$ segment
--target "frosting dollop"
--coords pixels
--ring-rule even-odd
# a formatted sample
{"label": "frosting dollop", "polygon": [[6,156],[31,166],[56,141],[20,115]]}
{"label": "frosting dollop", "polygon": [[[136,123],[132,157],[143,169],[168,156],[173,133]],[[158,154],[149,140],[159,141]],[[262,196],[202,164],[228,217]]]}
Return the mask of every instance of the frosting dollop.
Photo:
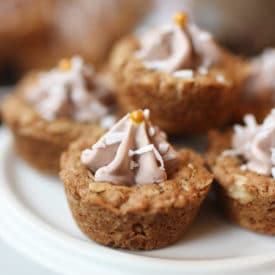
{"label": "frosting dollop", "polygon": [[177,152],[173,148],[167,141],[166,136],[159,128],[152,125],[149,118],[149,110],[138,110],[125,116],[118,122],[103,136],[93,145],[91,149],[87,149],[82,152],[81,161],[94,173],[95,181],[100,182],[109,182],[114,184],[127,185],[141,185],[153,183],[160,183],[164,181],[177,169],[179,160]]}
{"label": "frosting dollop", "polygon": [[47,72],[40,73],[36,82],[31,88],[26,95],[26,99],[32,104],[37,112],[45,119],[50,121],[59,118],[70,118],[77,121],[102,122],[104,124],[105,119],[114,122],[114,118],[110,114],[112,107],[112,95],[108,86],[102,79],[103,78],[95,74],[92,66],[85,65],[83,61],[80,57],[72,57],[74,58],[61,60],[57,68],[55,68]]}
{"label": "frosting dollop", "polygon": [[[245,126],[236,125],[234,128],[234,132],[232,140],[232,144],[233,150],[231,150],[231,153],[240,155],[244,157],[247,162],[245,166],[242,166],[242,169],[247,169],[263,175],[271,176],[275,177],[275,109],[273,109],[269,115],[265,119],[262,124],[257,124],[254,115],[246,115],[244,118]],[[230,153],[230,151],[223,153]]]}
{"label": "frosting dollop", "polygon": [[172,24],[164,25],[155,28],[146,33],[139,38],[140,48],[136,53],[136,57],[142,59],[146,67],[150,69],[154,69],[171,73],[181,70],[199,68],[204,68],[205,70],[214,65],[219,63],[222,56],[222,52],[220,48],[216,43],[211,34],[198,28],[198,27],[188,20],[186,15],[183,12],[176,15]]}
{"label": "frosting dollop", "polygon": [[250,70],[247,78],[244,85],[244,94],[249,97],[253,99],[253,98],[257,98],[261,95],[264,96],[268,96],[274,103],[275,101],[275,49],[267,49],[260,55],[254,58],[250,62]]}

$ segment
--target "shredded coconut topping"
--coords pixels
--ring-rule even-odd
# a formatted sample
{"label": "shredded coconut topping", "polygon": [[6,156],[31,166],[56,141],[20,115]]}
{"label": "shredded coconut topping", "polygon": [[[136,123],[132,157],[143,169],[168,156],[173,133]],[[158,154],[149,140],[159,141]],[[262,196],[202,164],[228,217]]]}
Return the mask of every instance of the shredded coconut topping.
{"label": "shredded coconut topping", "polygon": [[240,170],[245,171],[247,170],[247,165],[244,164],[240,166]]}
{"label": "shredded coconut topping", "polygon": [[101,97],[104,93],[106,98],[111,96],[107,87],[97,81],[97,77],[94,73],[93,67],[85,65],[83,61],[80,57],[74,57],[71,59],[63,60],[58,68],[53,69],[48,72],[40,73],[37,81],[26,95],[26,99],[31,103],[39,114],[45,119],[50,121],[59,118],[71,118],[77,121],[81,121],[98,122],[108,114],[110,110],[109,106],[103,104]]}
{"label": "shredded coconut topping", "polygon": [[275,156],[275,110],[274,108],[268,116],[267,116],[262,124],[257,124],[255,117],[252,115],[246,115],[244,118],[245,126],[236,125],[234,128],[234,134],[232,140],[232,145],[233,149],[231,150],[224,151],[222,155],[241,155],[245,158],[247,162],[245,166],[243,166],[247,169],[263,175],[272,175],[274,178]]}
{"label": "shredded coconut topping", "polygon": [[182,78],[191,79],[193,78],[194,74],[193,70],[187,69],[189,70],[185,69],[187,70],[179,70],[173,73],[173,76],[178,78]]}
{"label": "shredded coconut topping", "polygon": [[225,83],[226,81],[224,75],[220,74],[219,73],[216,77],[216,81],[220,83]]}
{"label": "shredded coconut topping", "polygon": [[207,75],[208,73],[208,69],[204,67],[199,67],[198,69],[198,73],[201,75]]}
{"label": "shredded coconut topping", "polygon": [[[174,77],[177,77],[189,79],[193,77],[193,73],[190,69],[196,66],[201,66],[207,69],[211,66],[220,62],[222,56],[222,52],[217,44],[211,34],[199,28],[189,20],[183,24],[174,23],[165,25],[161,25],[151,30],[139,37],[140,49],[133,55],[137,58],[142,60],[145,67],[151,70],[157,70],[173,74]],[[206,70],[202,70],[202,74],[207,74]]]}
{"label": "shredded coconut topping", "polygon": [[149,109],[145,109],[143,112],[144,117],[147,119],[151,118],[150,117],[150,110]]}
{"label": "shredded coconut topping", "polygon": [[107,115],[103,117],[100,121],[100,126],[105,129],[110,129],[114,124],[116,120],[115,116],[111,115]]}
{"label": "shredded coconut topping", "polygon": [[149,134],[152,138],[155,134],[155,132],[156,132],[154,127],[149,127]]}
{"label": "shredded coconut topping", "polygon": [[84,149],[86,150],[82,151],[81,158],[81,162],[84,163],[89,163],[91,160],[92,150],[90,149]]}
{"label": "shredded coconut topping", "polygon": [[131,157],[135,155],[139,155],[144,154],[151,151],[154,153],[156,158],[159,162],[162,168],[164,169],[164,164],[162,156],[160,154],[153,144],[149,144],[136,150],[129,150],[129,154],[128,152],[129,157]]}
{"label": "shredded coconut topping", "polygon": [[213,38],[211,34],[209,32],[203,31],[199,34],[199,39],[202,41],[206,41],[212,39]]}
{"label": "shredded coconut topping", "polygon": [[158,147],[159,151],[163,154],[167,153],[168,149],[169,149],[169,145],[166,143],[160,143]]}
{"label": "shredded coconut topping", "polygon": [[109,135],[107,135],[103,138],[105,139],[100,140],[96,143],[94,144],[92,148],[95,149],[100,148],[104,148],[108,145],[116,144],[117,143],[122,141],[125,136],[125,134],[124,133],[116,132],[117,133],[113,133]]}
{"label": "shredded coconut topping", "polygon": [[153,126],[149,119],[149,111],[138,110],[138,115],[143,117],[142,123],[136,123],[132,117],[137,115],[137,111],[126,115],[109,130],[91,149],[84,150],[81,157],[81,162],[90,168],[95,174],[95,180],[101,182],[110,182],[116,184],[126,184],[124,185],[140,184],[157,183],[165,181],[170,174],[177,169],[178,163],[178,157],[176,152],[171,145],[167,143],[166,136],[158,128]]}
{"label": "shredded coconut topping", "polygon": [[230,156],[241,155],[241,151],[240,151],[236,149],[228,149],[230,150],[226,150],[222,152],[222,155],[225,156]]}

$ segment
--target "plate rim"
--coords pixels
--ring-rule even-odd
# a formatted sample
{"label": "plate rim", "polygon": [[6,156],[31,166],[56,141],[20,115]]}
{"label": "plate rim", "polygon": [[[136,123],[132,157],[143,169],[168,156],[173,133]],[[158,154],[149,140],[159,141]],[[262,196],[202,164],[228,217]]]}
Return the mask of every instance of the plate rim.
{"label": "plate rim", "polygon": [[[67,234],[51,226],[31,212],[25,205],[16,199],[16,196],[9,187],[6,177],[5,164],[4,160],[8,155],[12,147],[12,138],[8,130],[5,129],[0,132],[1,139],[0,150],[0,196],[10,208],[17,212],[20,211],[22,220],[28,225],[36,226],[44,235],[44,236],[54,240],[64,247],[75,250],[76,248],[80,255],[84,255],[95,261],[99,261],[111,263],[113,266],[117,266],[140,267],[140,261],[142,261],[142,269],[146,268],[152,270],[161,270],[181,272],[186,270],[195,272],[202,271],[212,271],[231,270],[248,268],[269,262],[275,261],[275,253],[267,253],[262,255],[242,256],[237,258],[231,257],[223,259],[191,260],[171,259],[167,259],[127,253],[127,250],[117,250],[94,243],[92,244],[97,246],[97,251],[94,252],[92,248],[91,243],[68,236]],[[0,226],[0,231],[4,230]]]}

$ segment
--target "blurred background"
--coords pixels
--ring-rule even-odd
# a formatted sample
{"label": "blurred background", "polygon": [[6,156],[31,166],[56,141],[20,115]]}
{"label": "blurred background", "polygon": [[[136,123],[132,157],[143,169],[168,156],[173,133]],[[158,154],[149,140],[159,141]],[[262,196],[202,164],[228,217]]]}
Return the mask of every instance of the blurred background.
{"label": "blurred background", "polygon": [[238,53],[251,55],[259,52],[265,47],[275,46],[275,33],[273,29],[275,22],[275,0],[158,0],[0,0],[0,85],[5,85],[13,83],[28,70],[46,68],[54,65],[58,59],[78,54],[98,66],[102,65],[107,58],[109,51],[116,40],[138,27],[150,24],[154,25],[169,20],[173,13],[180,10],[185,10],[190,13],[193,20],[201,26],[214,33],[221,43]]}

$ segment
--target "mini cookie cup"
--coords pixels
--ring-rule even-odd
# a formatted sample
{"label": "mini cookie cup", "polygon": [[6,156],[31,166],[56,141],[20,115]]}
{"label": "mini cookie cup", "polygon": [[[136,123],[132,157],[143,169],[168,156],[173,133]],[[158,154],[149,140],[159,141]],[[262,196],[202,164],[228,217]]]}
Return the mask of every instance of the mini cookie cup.
{"label": "mini cookie cup", "polygon": [[218,184],[216,185],[217,197],[219,202],[223,208],[225,214],[231,221],[246,229],[260,233],[270,235],[275,235],[275,180],[270,176],[264,176],[248,170],[241,169],[241,165],[246,163],[240,156],[232,155],[224,155],[222,152],[231,148],[231,144],[232,132],[222,133],[214,131],[209,134],[209,143],[206,158]]}
{"label": "mini cookie cup", "polygon": [[93,173],[80,161],[81,152],[92,145],[96,141],[89,138],[82,138],[71,145],[68,151],[62,154],[60,176],[64,184],[68,202],[75,220],[81,230],[89,237],[99,243],[110,246],[135,250],[148,250],[168,246],[181,238],[194,219],[211,186],[212,176],[204,167],[202,158],[190,150],[180,150],[181,162],[179,170],[168,180],[159,184],[138,185],[132,186],[115,185],[110,183],[95,182]]}
{"label": "mini cookie cup", "polygon": [[227,53],[224,63],[219,67],[211,68],[206,75],[200,74],[194,70],[193,77],[189,78],[177,77],[161,71],[148,69],[144,66],[142,61],[134,57],[134,53],[140,48],[139,43],[136,38],[131,37],[123,40],[115,46],[110,59],[110,68],[113,73],[115,79],[118,87],[118,101],[122,110],[126,112],[132,111],[138,108],[144,109],[147,108],[151,110],[151,115],[152,121],[162,129],[169,134],[192,134],[203,133],[209,129],[223,126],[229,121],[232,116],[236,103],[239,99],[243,77],[242,71],[245,66],[242,60]]}
{"label": "mini cookie cup", "polygon": [[11,130],[13,134],[15,147],[18,154],[32,166],[42,172],[50,174],[57,175],[60,169],[59,160],[62,152],[67,149],[68,145],[81,136],[89,133],[92,136],[97,137],[104,132],[102,128],[96,124],[78,122],[68,119],[57,119],[52,121],[48,121],[40,117],[32,106],[25,101],[25,96],[28,92],[30,86],[37,80],[37,73],[31,73],[25,77],[18,86],[15,93],[5,99],[2,105],[2,117],[4,122]]}

